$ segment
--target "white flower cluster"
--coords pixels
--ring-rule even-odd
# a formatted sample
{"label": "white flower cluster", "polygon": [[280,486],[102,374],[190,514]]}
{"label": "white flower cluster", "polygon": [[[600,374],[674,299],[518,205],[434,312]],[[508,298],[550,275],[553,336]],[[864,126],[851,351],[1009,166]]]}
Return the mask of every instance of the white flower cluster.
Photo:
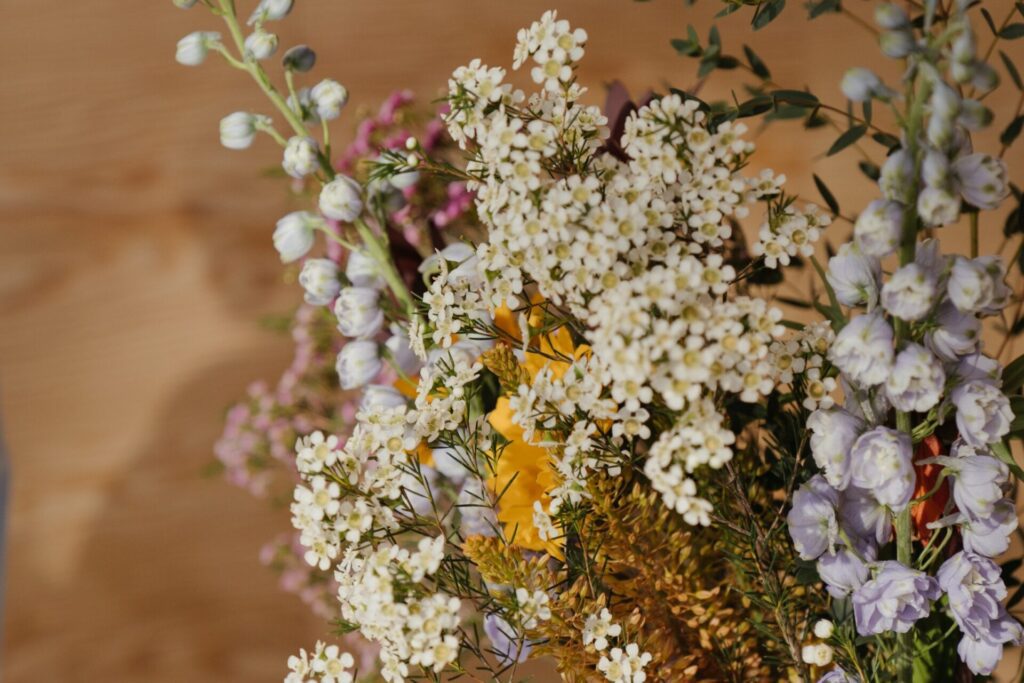
{"label": "white flower cluster", "polygon": [[339,646],[333,645],[328,646],[321,642],[317,642],[313,653],[308,653],[303,649],[296,655],[289,657],[288,662],[289,673],[284,679],[284,683],[352,683],[355,679],[350,671],[356,662],[351,654],[340,652]]}
{"label": "white flower cluster", "polygon": [[[584,90],[574,79],[585,36],[550,12],[519,34],[513,68],[534,60],[532,76],[544,89],[530,96],[504,83],[505,71],[474,62],[455,71],[450,81],[448,131],[473,156],[466,169],[475,177],[478,214],[488,227],[488,241],[479,246],[474,264],[479,274],[470,287],[439,277],[430,288],[428,328],[437,343],[445,344],[459,328],[458,316],[520,302],[525,284],[533,284],[541,296],[584,322],[590,353],[585,374],[566,374],[596,382],[583,393],[602,414],[592,414],[564,396],[573,396],[541,374],[514,399],[517,418],[528,434],[561,416],[581,438],[590,439],[599,420],[611,419],[613,436],[650,438],[650,414],[645,406],[656,402],[688,415],[708,413],[703,397],[724,390],[752,403],[773,390],[778,373],[768,348],[782,334],[781,313],[760,299],[727,296],[737,273],[722,257],[736,220],[749,215],[748,203],[765,199],[769,217],[757,250],[771,267],[788,263],[790,256],[807,255],[828,219],[813,205],[798,213],[782,196],[783,177],[767,171],[749,181],[740,174],[754,147],[742,138],[744,126],[725,121],[712,130],[699,103],[674,94],[650,102],[625,120],[620,158],[602,148],[606,120],[599,110],[577,103]],[[703,502],[693,497],[695,483],[685,476],[700,458],[658,458],[652,470],[660,473],[658,486],[680,511],[700,508],[686,518],[707,520]],[[565,483],[556,500],[581,489],[588,467],[574,454],[555,461]],[[720,435],[722,419],[711,419],[708,439],[734,440]],[[830,381],[820,377],[819,402],[831,391]],[[684,418],[678,429],[688,434],[692,424]],[[614,408],[598,399],[612,399]]]}
{"label": "white flower cluster", "polygon": [[349,549],[338,565],[334,576],[340,586],[338,596],[342,606],[342,618],[360,625],[360,634],[380,645],[381,677],[391,683],[407,680],[410,665],[439,673],[459,656],[460,643],[458,636],[460,599],[423,589],[421,581],[437,572],[444,558],[445,537],[423,538],[414,553],[393,544],[381,546],[370,552]]}
{"label": "white flower cluster", "polygon": [[833,393],[837,386],[836,378],[825,375],[824,362],[835,335],[828,322],[820,321],[806,325],[796,336],[786,340],[773,342],[769,350],[770,363],[777,369],[779,384],[792,384],[797,377],[802,385],[803,399],[802,404],[806,410],[827,409],[834,405]]}

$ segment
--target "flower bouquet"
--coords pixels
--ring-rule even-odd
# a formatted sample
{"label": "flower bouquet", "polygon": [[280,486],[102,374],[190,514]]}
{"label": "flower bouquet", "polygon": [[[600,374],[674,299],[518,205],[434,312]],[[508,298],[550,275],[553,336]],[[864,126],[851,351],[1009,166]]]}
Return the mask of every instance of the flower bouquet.
{"label": "flower bouquet", "polygon": [[[999,563],[1017,526],[1013,440],[1022,435],[1024,359],[1006,365],[982,351],[982,326],[1009,341],[1024,325],[999,255],[978,255],[979,232],[1004,201],[1021,202],[1002,159],[1024,125],[1021,112],[991,112],[982,102],[999,80],[989,61],[998,40],[1024,35],[1012,9],[1000,28],[978,3],[879,4],[874,17],[881,51],[905,64],[900,83],[887,84],[868,69],[851,68],[842,79],[845,108],[773,82],[767,64],[745,46],[743,60],[726,54],[718,30],[672,41],[679,54],[700,60],[699,75],[742,67],[755,81],[745,102],[707,102],[680,88],[631,102],[619,85],[600,108],[576,76],[589,37],[551,11],[517,33],[510,67],[533,81],[529,93],[510,84],[508,70],[472,61],[453,72],[438,120],[417,116],[403,93],[359,124],[355,144],[338,156],[331,146],[331,124],[343,112],[349,93],[336,81],[297,85],[317,60],[306,45],[286,50],[280,88],[263,67],[279,43],[269,27],[292,11],[292,0],[260,0],[244,25],[234,0],[174,0],[181,7],[200,5],[224,22],[228,37],[204,30],[181,39],[177,61],[196,66],[212,52],[256,81],[277,117],[239,111],[220,123],[224,146],[243,150],[262,132],[283,147],[283,168],[310,205],[279,220],[272,240],[284,263],[297,265],[306,303],[295,317],[296,361],[274,391],[258,385],[233,412],[217,453],[231,480],[258,493],[287,488],[296,535],[266,553],[345,645],[322,643],[289,659],[286,681],[524,680],[523,661],[538,658],[568,681],[951,681],[992,674],[1007,645],[1021,645],[1024,631],[1009,611],[1024,596],[1012,574],[1020,560]],[[760,167],[743,118],[792,119],[839,130],[829,155],[873,142],[858,166],[878,186],[878,199],[848,218],[823,180],[814,176],[824,207],[787,192],[784,177]],[[1006,126],[998,156],[973,150],[972,135],[999,117]],[[753,28],[764,28],[784,9],[782,0],[754,3]],[[944,233],[969,229],[971,254],[943,254]],[[1006,221],[1004,246],[1022,243],[1024,212],[1018,207]],[[782,284],[804,274],[817,279],[800,299],[783,295]],[[975,32],[979,17],[992,28],[991,47],[980,52]],[[1000,51],[1007,78],[1024,92],[1014,61]],[[811,16],[843,10],[834,0],[811,3]]]}

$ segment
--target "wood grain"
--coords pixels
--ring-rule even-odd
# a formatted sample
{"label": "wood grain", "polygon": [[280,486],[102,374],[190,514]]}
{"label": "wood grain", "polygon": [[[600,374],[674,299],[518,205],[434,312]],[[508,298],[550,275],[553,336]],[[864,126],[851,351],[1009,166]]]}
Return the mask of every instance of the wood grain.
{"label": "wood grain", "polygon": [[[292,208],[282,186],[259,177],[258,170],[276,163],[278,152],[266,143],[247,153],[231,153],[217,146],[218,118],[236,109],[264,109],[252,84],[214,60],[198,70],[173,63],[174,42],[192,29],[216,27],[200,10],[180,12],[166,2],[5,0],[0,32],[0,64],[5,65],[0,126],[0,396],[14,477],[8,528],[6,643],[1,670],[12,683],[55,677],[64,681],[279,681],[287,654],[323,635],[322,626],[291,597],[281,594],[255,558],[261,543],[288,526],[286,517],[224,484],[198,476],[219,433],[222,412],[253,378],[275,376],[288,361],[288,345],[255,325],[261,314],[286,310],[299,298],[294,287],[284,286],[269,237],[275,218]],[[284,44],[314,44],[321,57],[315,75],[336,77],[350,87],[354,107],[378,102],[394,89],[406,86],[432,99],[454,67],[476,56],[507,66],[516,31],[551,6],[590,32],[590,43],[581,75],[599,102],[602,84],[618,77],[634,91],[695,83],[694,64],[677,57],[667,44],[691,22],[705,34],[716,3],[689,8],[670,0],[639,4],[623,0],[549,1],[391,0],[383,2],[299,0],[296,15],[282,26]],[[796,2],[785,17],[765,31],[749,35],[746,12],[721,21],[726,50],[735,54],[746,41],[770,64],[775,80],[789,87],[809,86],[839,102],[838,80],[846,64],[876,65],[892,79],[895,67],[876,58],[871,36],[839,16],[807,24]],[[760,133],[757,163],[787,173],[793,188],[815,199],[811,171],[828,178],[846,212],[871,199],[872,190],[852,169],[852,156],[822,158],[834,133],[786,127]],[[1016,101],[1012,86],[991,101],[1000,128]],[[998,222],[984,224],[983,250],[999,243]],[[705,87],[708,97],[728,97],[729,80]],[[988,3],[998,19],[1012,6],[1008,0]],[[838,224],[829,238],[843,240],[847,227]],[[1020,179],[1020,158],[1011,164]]]}

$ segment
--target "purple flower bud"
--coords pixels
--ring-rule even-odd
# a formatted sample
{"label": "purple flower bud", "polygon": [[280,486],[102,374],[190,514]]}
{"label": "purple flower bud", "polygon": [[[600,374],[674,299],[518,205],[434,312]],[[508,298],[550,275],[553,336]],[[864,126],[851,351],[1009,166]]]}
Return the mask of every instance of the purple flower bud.
{"label": "purple flower bud", "polygon": [[1009,546],[1009,536],[1017,529],[1018,521],[1014,504],[1011,500],[1005,499],[996,504],[990,517],[973,520],[962,514],[959,521],[964,550],[988,557],[996,557],[1005,552]]}
{"label": "purple flower bud", "polygon": [[[869,566],[863,562],[853,550],[845,547],[838,547],[836,551],[823,554],[818,560],[817,565],[818,574],[825,583],[828,591],[835,599],[842,599],[862,586],[869,576]],[[871,557],[874,557],[873,547]]]}
{"label": "purple flower bud", "polygon": [[925,617],[930,613],[931,603],[942,595],[937,581],[924,573],[907,567],[896,561],[885,561],[877,564],[875,577],[862,585],[853,594],[854,613],[857,630],[860,635],[873,635],[890,631],[906,634],[917,620]]}
{"label": "purple flower bud", "polygon": [[974,380],[957,386],[951,393],[951,399],[956,407],[956,424],[961,436],[967,444],[977,447],[983,447],[1000,441],[1010,431],[1010,424],[1014,417],[1009,401],[999,388],[985,381]]}
{"label": "purple flower bud", "polygon": [[850,463],[849,454],[853,444],[866,427],[864,421],[840,407],[826,410],[817,410],[807,419],[807,428],[811,431],[810,444],[812,455],[818,467],[822,469],[829,485],[838,490],[843,490],[848,486],[850,478]]}
{"label": "purple flower bud", "polygon": [[794,492],[792,508],[787,516],[789,532],[798,553],[803,559],[812,560],[835,547],[838,540],[839,527],[836,517],[836,509],[838,502],[838,493],[832,489],[821,475],[816,475]]}

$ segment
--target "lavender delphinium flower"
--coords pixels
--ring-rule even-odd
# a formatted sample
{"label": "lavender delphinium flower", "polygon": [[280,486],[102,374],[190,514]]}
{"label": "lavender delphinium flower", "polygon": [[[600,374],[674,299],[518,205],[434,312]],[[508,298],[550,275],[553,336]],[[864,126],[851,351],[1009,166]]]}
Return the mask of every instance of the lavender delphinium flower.
{"label": "lavender delphinium flower", "polygon": [[857,537],[880,545],[888,542],[892,535],[892,519],[888,508],[877,500],[869,491],[851,485],[842,492],[840,499],[840,524],[845,531]]}
{"label": "lavender delphinium flower", "polygon": [[792,507],[787,517],[789,532],[795,547],[802,558],[812,560],[835,547],[838,537],[838,525],[836,517],[836,509],[838,502],[838,494],[821,475],[815,475],[794,493]]}
{"label": "lavender delphinium flower", "polygon": [[977,349],[980,332],[980,322],[976,316],[960,312],[952,303],[948,301],[940,305],[935,315],[935,326],[925,334],[925,345],[938,356],[946,361],[955,362],[961,356],[968,355]]}
{"label": "lavender delphinium flower", "polygon": [[976,447],[983,447],[1000,441],[1009,431],[1014,416],[1008,399],[999,388],[986,381],[974,380],[957,386],[951,393],[951,399],[956,407],[956,423],[961,437],[969,444]]}
{"label": "lavender delphinium flower", "polygon": [[824,476],[830,486],[838,490],[844,490],[850,483],[850,461],[849,454],[853,444],[867,426],[862,419],[841,408],[833,408],[825,410],[817,410],[807,419],[807,428],[811,431],[810,444],[812,455],[816,463],[824,472]]}
{"label": "lavender delphinium flower", "polygon": [[523,639],[517,639],[515,630],[507,621],[497,614],[487,614],[484,619],[484,631],[490,640],[491,644],[491,650],[502,664],[522,663],[526,661],[532,649],[530,643]]}
{"label": "lavender delphinium flower", "polygon": [[852,473],[851,480],[853,484],[871,493],[877,500],[896,512],[903,510],[911,499],[916,479],[912,461],[912,447],[909,435],[886,427],[878,427],[860,436],[854,444],[851,453]]}
{"label": "lavender delphinium flower", "polygon": [[838,667],[837,667],[828,672],[817,681],[817,683],[862,683],[860,677],[849,673]]}
{"label": "lavender delphinium flower", "polygon": [[881,302],[886,311],[892,315],[907,321],[915,321],[924,318],[932,308],[936,300],[936,277],[934,273],[927,270],[917,263],[909,263],[895,271],[889,281],[882,287]]}
{"label": "lavender delphinium flower", "polygon": [[1001,602],[1007,594],[999,566],[989,559],[973,553],[962,551],[948,559],[937,572],[937,579],[940,587],[948,596],[950,613],[965,636],[957,650],[963,660],[975,674],[987,675],[992,672],[1002,655],[1002,648],[1005,643],[1020,644],[1022,635],[1021,625],[1010,617]]}
{"label": "lavender delphinium flower", "polygon": [[883,383],[890,373],[894,358],[892,328],[882,315],[876,312],[855,317],[838,333],[829,351],[829,358],[839,369],[853,381],[864,386],[872,386]]}
{"label": "lavender delphinium flower", "polygon": [[961,513],[959,523],[963,545],[965,550],[989,557],[996,557],[1005,552],[1009,546],[1009,537],[1016,529],[1018,525],[1018,520],[1013,500],[1003,499],[994,505],[991,516],[976,519],[972,519]]}
{"label": "lavender delphinium flower", "polygon": [[881,267],[878,259],[864,254],[854,243],[848,243],[841,246],[837,254],[829,259],[826,277],[838,300],[846,306],[865,305],[872,305],[877,301],[879,293],[879,282],[881,278]]}
{"label": "lavender delphinium flower", "polygon": [[[841,547],[832,552],[827,552],[819,557],[816,565],[820,578],[825,582],[828,593],[837,599],[844,598],[864,584],[868,579],[870,573],[868,565],[851,548]],[[865,556],[873,558],[874,554],[873,546],[866,546]]]}
{"label": "lavender delphinium flower", "polygon": [[915,622],[929,614],[932,601],[937,600],[941,594],[937,581],[924,573],[910,568],[896,561],[884,561],[876,565],[874,577],[855,590],[852,597],[857,630],[860,635],[873,635],[890,631],[905,633],[909,631]]}
{"label": "lavender delphinium flower", "polygon": [[982,453],[976,453],[975,449],[965,444],[961,443],[954,447],[955,457],[939,457],[934,460],[945,466],[952,476],[952,495],[959,511],[972,519],[991,518],[995,513],[995,507],[1004,498],[1003,487],[1009,479],[1009,468],[993,456]]}
{"label": "lavender delphinium flower", "polygon": [[945,384],[945,373],[939,361],[923,346],[910,342],[896,357],[893,369],[885,384],[886,395],[895,408],[907,412],[926,412],[939,403]]}

